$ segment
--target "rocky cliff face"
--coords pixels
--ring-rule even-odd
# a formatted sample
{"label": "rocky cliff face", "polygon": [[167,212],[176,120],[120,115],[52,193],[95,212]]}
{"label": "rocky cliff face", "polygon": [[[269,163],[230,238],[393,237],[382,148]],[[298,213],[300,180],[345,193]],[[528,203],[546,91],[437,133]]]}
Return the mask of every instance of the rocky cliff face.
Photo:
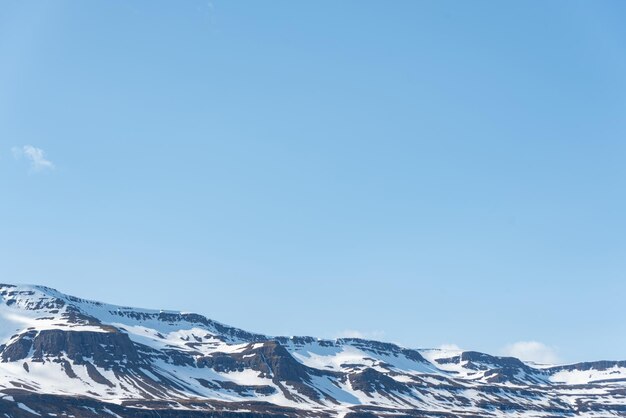
{"label": "rocky cliff face", "polygon": [[152,416],[171,417],[483,417],[626,417],[626,362],[605,361],[537,368],[513,358],[491,356],[483,353],[439,350],[413,350],[386,343],[356,339],[322,340],[310,337],[273,337],[239,330],[197,315],[120,307],[76,298],[45,287],[0,285],[0,416],[17,417],[50,416],[98,417],[107,416],[137,417]]}

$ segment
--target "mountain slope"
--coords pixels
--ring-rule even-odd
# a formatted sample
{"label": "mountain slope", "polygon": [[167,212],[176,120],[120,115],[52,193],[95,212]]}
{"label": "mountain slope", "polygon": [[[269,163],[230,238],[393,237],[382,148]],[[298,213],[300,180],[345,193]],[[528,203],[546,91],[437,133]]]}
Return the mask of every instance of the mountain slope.
{"label": "mountain slope", "polygon": [[357,339],[324,340],[308,337],[272,337],[248,332],[221,324],[197,314],[139,309],[110,305],[69,296],[47,287],[0,285],[0,412],[10,417],[57,415],[92,416],[151,416],[155,410],[162,417],[212,416],[235,417],[319,417],[346,416],[483,417],[494,416],[537,417],[574,416],[597,417],[626,416],[626,362],[599,362],[540,368],[533,367],[514,358],[497,357],[475,352],[406,349],[393,344]]}

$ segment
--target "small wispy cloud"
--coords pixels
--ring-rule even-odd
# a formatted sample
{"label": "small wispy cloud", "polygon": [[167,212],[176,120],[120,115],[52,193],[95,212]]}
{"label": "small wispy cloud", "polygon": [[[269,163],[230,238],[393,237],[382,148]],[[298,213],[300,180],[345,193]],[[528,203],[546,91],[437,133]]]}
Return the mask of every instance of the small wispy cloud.
{"label": "small wispy cloud", "polygon": [[520,341],[506,346],[501,352],[503,355],[515,357],[525,361],[529,361],[542,364],[555,364],[560,362],[560,360],[556,349],[537,341]]}
{"label": "small wispy cloud", "polygon": [[377,331],[379,330],[370,331],[346,330],[344,330],[335,334],[334,338],[354,338],[375,340],[379,340],[383,338],[385,334],[383,331]]}
{"label": "small wispy cloud", "polygon": [[14,158],[17,159],[26,158],[29,162],[32,170],[35,171],[51,170],[55,168],[55,166],[50,160],[46,159],[44,151],[42,149],[35,147],[31,145],[27,145],[20,147],[13,147],[12,150]]}

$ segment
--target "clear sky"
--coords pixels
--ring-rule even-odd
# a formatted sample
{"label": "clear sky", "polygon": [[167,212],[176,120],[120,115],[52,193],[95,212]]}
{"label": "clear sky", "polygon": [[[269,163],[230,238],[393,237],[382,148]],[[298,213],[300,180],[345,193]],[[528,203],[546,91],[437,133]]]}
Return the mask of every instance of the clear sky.
{"label": "clear sky", "polygon": [[0,282],[45,284],[71,294],[125,305],[193,311],[248,330],[271,334],[328,336],[361,335],[421,348],[450,344],[496,354],[538,352],[537,357],[568,361],[626,358],[626,2],[593,1],[510,2],[488,1],[310,1],[3,1],[0,9]]}

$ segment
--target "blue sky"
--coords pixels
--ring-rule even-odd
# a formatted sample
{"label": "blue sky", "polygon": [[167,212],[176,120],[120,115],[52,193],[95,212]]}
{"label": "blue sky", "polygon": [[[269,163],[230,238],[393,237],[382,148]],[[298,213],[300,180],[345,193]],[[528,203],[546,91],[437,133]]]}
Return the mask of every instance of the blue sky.
{"label": "blue sky", "polygon": [[626,31],[624,2],[561,2],[331,1],[314,2],[4,1],[0,9],[0,281],[44,284],[72,294],[119,304],[194,311],[246,329],[270,334],[323,336],[362,335],[422,348],[450,344],[496,354],[538,352],[531,356],[561,360],[626,359],[625,295],[626,291]]}

